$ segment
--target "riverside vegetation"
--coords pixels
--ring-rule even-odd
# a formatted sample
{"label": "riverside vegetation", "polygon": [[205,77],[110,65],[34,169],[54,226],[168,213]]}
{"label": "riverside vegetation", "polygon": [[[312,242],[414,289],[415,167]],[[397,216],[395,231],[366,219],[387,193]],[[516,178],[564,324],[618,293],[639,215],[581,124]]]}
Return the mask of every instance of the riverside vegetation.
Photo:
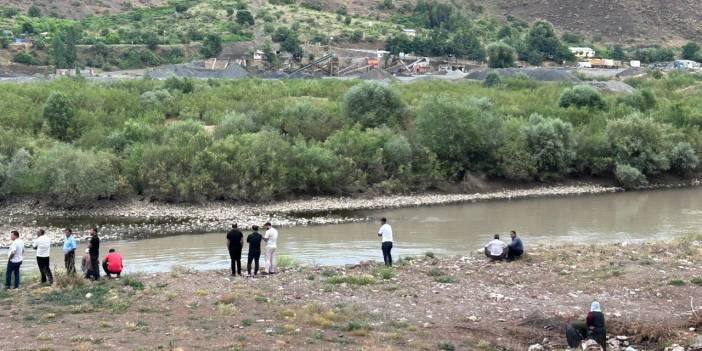
{"label": "riverside vegetation", "polygon": [[159,201],[192,202],[208,200],[257,201],[311,195],[345,195],[363,192],[388,193],[441,189],[479,174],[489,179],[529,182],[547,182],[575,176],[593,176],[614,179],[627,187],[638,187],[652,177],[666,174],[689,175],[696,172],[702,147],[702,103],[697,97],[701,76],[673,71],[667,77],[656,74],[627,80],[638,89],[634,94],[603,94],[587,87],[532,81],[525,77],[491,80],[490,86],[473,82],[422,82],[386,85],[339,80],[276,80],[198,81],[185,79],[91,82],[78,78],[26,84],[6,83],[0,85],[0,195],[47,196],[59,205],[83,205],[97,199],[136,195]]}

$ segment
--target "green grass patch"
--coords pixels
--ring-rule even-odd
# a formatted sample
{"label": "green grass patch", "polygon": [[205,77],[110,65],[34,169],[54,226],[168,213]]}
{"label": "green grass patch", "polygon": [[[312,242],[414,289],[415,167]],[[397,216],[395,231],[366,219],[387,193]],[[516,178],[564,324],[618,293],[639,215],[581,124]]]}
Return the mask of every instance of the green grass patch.
{"label": "green grass patch", "polygon": [[455,279],[449,276],[445,275],[442,276],[434,277],[434,281],[438,283],[447,284],[455,283]]}
{"label": "green grass patch", "polygon": [[674,279],[670,281],[669,280],[669,285],[676,286],[682,286],[686,285],[686,282],[684,280],[678,279]]}
{"label": "green grass patch", "polygon": [[438,277],[444,275],[444,272],[437,268],[432,268],[431,270],[426,273],[431,277]]}
{"label": "green grass patch", "polygon": [[129,275],[125,276],[124,276],[120,279],[123,285],[132,287],[135,290],[143,290],[144,288],[144,284],[137,277]]}
{"label": "green grass patch", "polygon": [[690,280],[691,283],[697,285],[702,286],[702,277],[695,277]]}
{"label": "green grass patch", "polygon": [[436,257],[434,256],[436,255],[432,252],[430,251],[425,253],[425,257],[432,258]]}
{"label": "green grass patch", "polygon": [[384,267],[380,266],[382,267],[376,267],[374,270],[373,275],[378,278],[385,280],[388,280],[396,276],[396,272],[394,268],[390,267]]}
{"label": "green grass patch", "polygon": [[456,348],[453,343],[449,342],[442,342],[437,345],[438,350],[445,351],[455,351],[456,349]]}

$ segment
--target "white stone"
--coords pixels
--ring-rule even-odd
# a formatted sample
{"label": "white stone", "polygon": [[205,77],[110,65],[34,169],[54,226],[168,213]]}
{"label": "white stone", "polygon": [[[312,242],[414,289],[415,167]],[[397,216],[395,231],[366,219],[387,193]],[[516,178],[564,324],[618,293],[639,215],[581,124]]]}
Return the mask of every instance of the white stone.
{"label": "white stone", "polygon": [[534,344],[529,346],[528,351],[544,351],[544,347],[540,344]]}

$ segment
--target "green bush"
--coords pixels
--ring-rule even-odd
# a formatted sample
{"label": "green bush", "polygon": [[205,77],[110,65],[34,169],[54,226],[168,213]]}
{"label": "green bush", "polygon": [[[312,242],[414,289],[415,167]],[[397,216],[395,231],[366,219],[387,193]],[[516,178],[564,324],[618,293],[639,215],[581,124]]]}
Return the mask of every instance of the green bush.
{"label": "green bush", "polygon": [[23,64],[31,65],[36,63],[36,62],[35,58],[31,55],[31,53],[25,51],[21,51],[21,52],[15,54],[12,58],[13,62]]}
{"label": "green bush", "polygon": [[615,171],[615,175],[617,180],[622,187],[629,189],[634,189],[643,186],[647,184],[647,180],[640,170],[634,167],[627,165],[617,164]]}
{"label": "green bush", "polygon": [[502,121],[492,113],[489,103],[485,100],[471,99],[456,99],[444,94],[430,96],[422,100],[416,114],[415,125],[418,141],[436,154],[443,170],[452,178],[461,179],[466,171],[482,171],[488,169],[495,161],[496,157],[495,152],[499,147],[502,140]]}
{"label": "green bush", "polygon": [[553,177],[559,177],[568,174],[570,170],[576,154],[575,141],[571,124],[557,119],[550,118],[545,118],[537,114],[530,115],[528,123],[523,128],[523,133],[526,138],[526,142],[529,153],[534,156],[535,165],[540,178],[545,179]]}
{"label": "green bush", "polygon": [[114,194],[117,188],[116,172],[113,167],[112,156],[104,152],[96,152],[80,150],[70,145],[59,143],[41,152],[36,156],[33,172],[40,181],[40,188],[42,192],[51,196],[55,202],[62,205],[71,206],[85,204],[100,198],[106,198]]}
{"label": "green bush", "polygon": [[238,135],[246,133],[254,133],[259,130],[259,126],[254,122],[252,118],[244,114],[233,112],[229,112],[224,117],[221,123],[215,128],[215,138],[219,139],[223,139],[231,135]]}
{"label": "green bush", "polygon": [[671,148],[669,127],[654,121],[653,119],[636,114],[632,114],[622,119],[607,121],[606,135],[615,164],[628,165],[640,171],[645,175],[657,174],[666,171],[670,168],[670,160],[668,152]]}
{"label": "green bush", "polygon": [[560,98],[559,106],[565,108],[572,106],[579,108],[588,108],[598,110],[606,109],[606,103],[599,92],[590,86],[583,85],[579,85],[572,88],[566,89],[562,94]]}
{"label": "green bush", "polygon": [[516,54],[514,48],[506,44],[501,42],[496,42],[498,43],[493,43],[487,46],[488,67],[493,68],[506,68],[515,66]]}
{"label": "green bush", "polygon": [[167,79],[164,84],[164,88],[170,91],[179,91],[184,94],[188,94],[194,92],[194,84],[192,80],[188,78],[178,78],[174,76]]}
{"label": "green bush", "polygon": [[398,94],[389,88],[376,83],[363,83],[355,86],[346,93],[343,100],[343,109],[346,115],[351,121],[360,123],[363,127],[376,127],[384,125],[393,126],[397,126],[403,124],[406,107],[400,98]]}
{"label": "green bush", "polygon": [[71,102],[65,94],[54,90],[48,97],[43,107],[43,116],[48,126],[50,135],[58,139],[64,141],[70,140],[77,131],[71,129],[73,120],[75,113]]}
{"label": "green bush", "polygon": [[487,87],[494,87],[499,85],[502,84],[502,80],[500,75],[497,73],[493,71],[492,71],[487,74],[487,75],[484,81],[484,85]]}

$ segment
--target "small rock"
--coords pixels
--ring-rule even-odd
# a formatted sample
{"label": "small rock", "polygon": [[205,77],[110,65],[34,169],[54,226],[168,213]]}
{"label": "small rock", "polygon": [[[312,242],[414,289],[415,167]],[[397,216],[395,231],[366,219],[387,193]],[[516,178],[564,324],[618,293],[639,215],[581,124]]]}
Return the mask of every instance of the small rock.
{"label": "small rock", "polygon": [[90,299],[93,295],[93,294],[89,292],[89,294],[88,292],[85,296],[86,299]]}
{"label": "small rock", "polygon": [[528,351],[544,351],[544,347],[540,344],[534,344],[529,346]]}
{"label": "small rock", "polygon": [[627,336],[619,335],[620,336],[616,336],[616,340],[621,341],[625,341],[629,339]]}
{"label": "small rock", "polygon": [[637,349],[633,348],[635,347],[629,346],[623,351],[637,351]]}

